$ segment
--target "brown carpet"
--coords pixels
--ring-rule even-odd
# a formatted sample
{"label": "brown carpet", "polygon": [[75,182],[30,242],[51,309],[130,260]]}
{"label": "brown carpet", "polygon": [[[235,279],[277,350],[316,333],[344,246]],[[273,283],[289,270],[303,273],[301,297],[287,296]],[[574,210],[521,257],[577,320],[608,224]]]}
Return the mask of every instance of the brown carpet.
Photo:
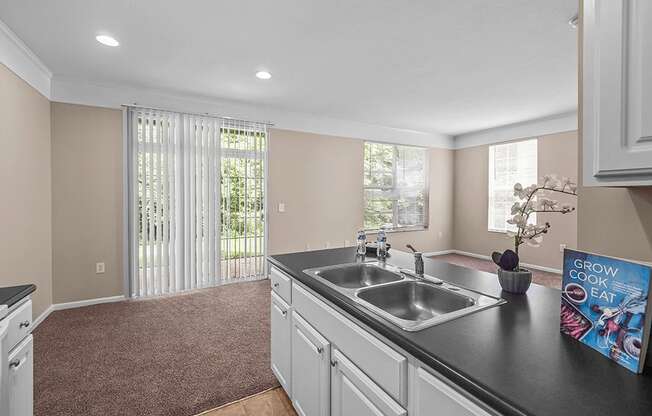
{"label": "brown carpet", "polygon": [[[443,261],[465,267],[496,274],[496,265],[491,261],[463,255],[455,254],[446,254],[444,255],[433,256],[429,258]],[[553,273],[531,269],[533,282],[543,286],[560,289],[561,285],[561,275]]]}
{"label": "brown carpet", "polygon": [[279,385],[270,369],[269,280],[226,285],[179,295],[147,300],[127,301],[53,312],[34,332],[35,382],[35,416],[111,416],[115,415],[144,416],[190,416]]}

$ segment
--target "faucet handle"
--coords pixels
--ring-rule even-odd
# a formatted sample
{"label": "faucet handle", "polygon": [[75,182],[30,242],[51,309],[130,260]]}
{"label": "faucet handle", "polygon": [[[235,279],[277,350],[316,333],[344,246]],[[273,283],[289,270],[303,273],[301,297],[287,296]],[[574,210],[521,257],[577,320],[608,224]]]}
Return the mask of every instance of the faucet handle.
{"label": "faucet handle", "polygon": [[406,247],[412,251],[413,253],[417,253],[417,250],[410,244],[406,244]]}

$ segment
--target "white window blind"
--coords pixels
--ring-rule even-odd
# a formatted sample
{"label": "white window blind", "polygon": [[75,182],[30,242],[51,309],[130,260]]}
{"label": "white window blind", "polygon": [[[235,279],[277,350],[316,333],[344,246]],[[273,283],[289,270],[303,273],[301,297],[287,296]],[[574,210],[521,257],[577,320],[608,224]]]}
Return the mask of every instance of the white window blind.
{"label": "white window blind", "polygon": [[129,170],[130,238],[130,294],[135,297],[164,294],[217,285],[228,280],[247,278],[263,275],[265,246],[264,241],[264,145],[266,126],[261,124],[235,121],[211,117],[136,108],[130,108],[128,120],[130,163]]}
{"label": "white window blind", "polygon": [[[518,182],[525,186],[537,183],[537,139],[489,146],[488,217],[488,230],[502,232],[515,230],[515,226],[506,222],[511,216],[511,206],[518,200],[514,195],[513,185]],[[534,213],[530,218],[531,223],[536,223],[536,217]]]}
{"label": "white window blind", "polygon": [[426,227],[428,222],[427,207],[428,194],[427,189],[427,167],[426,148],[369,142],[364,143],[364,198],[365,202],[364,227],[368,230],[376,230],[382,227],[390,229],[422,228]]}

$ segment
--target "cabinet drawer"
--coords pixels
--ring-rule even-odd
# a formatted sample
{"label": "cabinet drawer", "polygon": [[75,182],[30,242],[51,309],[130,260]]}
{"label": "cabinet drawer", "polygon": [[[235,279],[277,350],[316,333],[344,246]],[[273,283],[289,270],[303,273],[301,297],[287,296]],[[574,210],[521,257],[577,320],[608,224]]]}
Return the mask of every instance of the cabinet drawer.
{"label": "cabinet drawer", "polygon": [[402,355],[375,337],[343,315],[310,293],[298,284],[294,284],[292,288],[293,309],[297,311],[314,327],[325,337],[339,348],[353,363],[402,406],[406,406],[407,400],[407,359]]}
{"label": "cabinet drawer", "polygon": [[332,352],[332,367],[331,416],[346,416],[350,415],[363,416],[404,416],[408,413],[342,354],[339,350],[335,349]]}
{"label": "cabinet drawer", "polygon": [[426,416],[431,415],[433,409],[437,409],[438,414],[454,416],[492,416],[489,412],[446,383],[422,368],[416,367],[414,374],[414,407],[416,411],[415,416]]}
{"label": "cabinet drawer", "polygon": [[31,300],[27,300],[4,319],[8,320],[8,329],[6,343],[7,348],[9,351],[17,345],[22,340],[31,333],[32,327],[32,304]]}
{"label": "cabinet drawer", "polygon": [[285,301],[290,304],[292,303],[291,297],[292,289],[292,283],[291,278],[286,275],[275,267],[271,267],[270,278],[272,289]]}

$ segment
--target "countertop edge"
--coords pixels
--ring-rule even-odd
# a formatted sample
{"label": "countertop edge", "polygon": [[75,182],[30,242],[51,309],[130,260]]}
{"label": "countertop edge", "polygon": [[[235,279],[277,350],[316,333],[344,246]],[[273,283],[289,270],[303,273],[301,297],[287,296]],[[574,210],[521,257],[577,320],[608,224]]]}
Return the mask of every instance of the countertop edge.
{"label": "countertop edge", "polygon": [[26,297],[30,295],[36,291],[36,285],[32,284],[17,286],[15,287],[23,287],[15,294],[6,299],[3,299],[1,304],[6,305],[9,309],[14,305],[19,302]]}
{"label": "countertop edge", "polygon": [[515,405],[493,393],[490,389],[474,381],[468,376],[442,361],[431,353],[427,352],[400,336],[398,332],[388,330],[375,322],[373,318],[360,314],[338,299],[318,290],[320,287],[310,284],[307,276],[299,276],[292,270],[288,268],[282,263],[269,255],[266,259],[273,265],[285,273],[291,276],[326,298],[336,306],[351,315],[401,348],[432,369],[438,372],[453,383],[469,393],[494,410],[506,416],[531,416]]}

